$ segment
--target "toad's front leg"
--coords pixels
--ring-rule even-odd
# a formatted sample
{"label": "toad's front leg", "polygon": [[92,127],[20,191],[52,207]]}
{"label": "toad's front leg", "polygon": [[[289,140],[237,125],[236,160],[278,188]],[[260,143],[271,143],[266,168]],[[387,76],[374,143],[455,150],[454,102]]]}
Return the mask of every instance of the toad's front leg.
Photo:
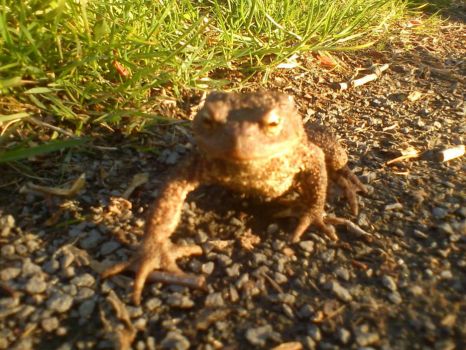
{"label": "toad's front leg", "polygon": [[135,304],[139,304],[143,287],[150,273],[155,270],[161,270],[177,276],[186,274],[177,266],[176,259],[185,256],[202,254],[202,248],[196,245],[183,246],[172,243],[170,239],[180,220],[183,204],[188,193],[192,191],[199,186],[199,179],[195,159],[188,159],[174,168],[171,176],[161,192],[158,199],[148,217],[146,224],[144,237],[138,251],[132,259],[126,262],[118,263],[103,272],[102,277],[105,278],[119,273],[126,270],[134,270],[136,274],[134,284],[133,300]]}
{"label": "toad's front leg", "polygon": [[302,214],[293,235],[292,242],[298,242],[300,238],[307,228],[311,225],[315,226],[325,234],[332,240],[338,240],[334,227],[330,224],[324,222],[325,209],[324,208],[326,199],[327,187],[327,173],[324,155],[323,151],[315,145],[310,144],[305,155],[301,158],[304,160],[303,164],[304,168],[302,172],[297,175],[297,180],[301,190],[303,203],[306,208]]}

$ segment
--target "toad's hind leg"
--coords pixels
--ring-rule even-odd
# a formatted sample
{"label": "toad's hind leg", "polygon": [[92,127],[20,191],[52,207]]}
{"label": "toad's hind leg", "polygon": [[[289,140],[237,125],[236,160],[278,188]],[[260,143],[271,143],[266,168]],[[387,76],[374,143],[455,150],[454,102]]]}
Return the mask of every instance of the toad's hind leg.
{"label": "toad's hind leg", "polygon": [[358,205],[359,207],[357,192],[367,193],[366,188],[348,166],[348,157],[345,149],[334,134],[327,128],[321,125],[315,123],[309,125],[307,129],[307,133],[310,141],[320,147],[323,151],[325,155],[325,161],[329,178],[342,189],[353,214],[358,215]]}

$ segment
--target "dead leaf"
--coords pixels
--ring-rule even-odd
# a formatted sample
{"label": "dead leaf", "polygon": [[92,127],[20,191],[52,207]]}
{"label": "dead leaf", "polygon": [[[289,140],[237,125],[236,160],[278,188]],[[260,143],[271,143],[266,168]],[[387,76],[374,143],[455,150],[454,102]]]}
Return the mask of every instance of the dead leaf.
{"label": "dead leaf", "polygon": [[413,20],[409,20],[406,24],[406,27],[409,28],[418,26],[422,24],[422,22],[420,20],[416,19],[411,19]]}
{"label": "dead leaf", "polygon": [[338,64],[336,60],[329,54],[324,54],[326,55],[319,54],[317,57],[318,60],[320,64],[321,65],[328,68],[333,68],[337,66]]}
{"label": "dead leaf", "polygon": [[120,76],[125,77],[125,78],[130,76],[131,74],[129,70],[119,62],[117,60],[113,60],[112,64]]}

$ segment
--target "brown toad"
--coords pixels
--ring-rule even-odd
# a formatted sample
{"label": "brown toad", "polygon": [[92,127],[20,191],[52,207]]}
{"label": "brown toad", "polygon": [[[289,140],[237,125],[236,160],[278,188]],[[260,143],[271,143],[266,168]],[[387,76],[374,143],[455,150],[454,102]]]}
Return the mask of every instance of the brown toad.
{"label": "brown toad", "polygon": [[323,127],[315,125],[306,131],[291,97],[278,92],[230,93],[214,92],[209,95],[192,123],[197,148],[174,168],[147,220],[144,238],[137,254],[129,261],[117,264],[105,271],[103,276],[107,277],[132,268],[136,271],[133,299],[139,305],[142,289],[149,274],[154,270],[161,270],[177,275],[185,274],[175,262],[179,257],[202,254],[202,248],[196,245],[186,246],[175,245],[170,238],[179,222],[183,204],[188,193],[204,184],[217,184],[241,192],[271,198],[280,197],[290,191],[298,192],[302,208],[297,226],[292,236],[292,242],[297,242],[310,225],[317,227],[333,240],[337,239],[334,227],[324,220],[324,209],[329,177],[343,189],[354,213],[358,210],[356,191],[364,191],[364,187],[347,166],[347,154],[336,138]]}

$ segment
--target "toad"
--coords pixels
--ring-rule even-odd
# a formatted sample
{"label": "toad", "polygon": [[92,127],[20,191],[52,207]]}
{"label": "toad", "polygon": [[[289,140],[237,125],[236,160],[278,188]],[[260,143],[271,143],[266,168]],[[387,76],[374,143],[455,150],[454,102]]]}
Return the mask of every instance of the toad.
{"label": "toad", "polygon": [[291,237],[291,242],[297,242],[311,224],[333,240],[337,239],[334,226],[325,220],[324,206],[329,182],[336,183],[343,191],[354,214],[358,211],[357,191],[365,191],[364,187],[347,165],[347,153],[332,133],[322,126],[313,125],[305,129],[301,118],[296,109],[292,98],[280,92],[232,93],[214,92],[209,94],[193,121],[195,149],[173,169],[147,219],[144,236],[138,251],[131,260],[118,263],[105,271],[103,277],[108,277],[126,270],[136,271],[133,298],[135,304],[139,304],[143,287],[149,275],[155,270],[164,275],[179,276],[185,275],[176,262],[180,257],[203,254],[201,247],[196,245],[176,245],[170,238],[179,223],[183,204],[187,195],[201,185],[208,184],[220,185],[236,191],[268,198],[280,198],[291,191],[298,193],[300,205],[297,225]]}

